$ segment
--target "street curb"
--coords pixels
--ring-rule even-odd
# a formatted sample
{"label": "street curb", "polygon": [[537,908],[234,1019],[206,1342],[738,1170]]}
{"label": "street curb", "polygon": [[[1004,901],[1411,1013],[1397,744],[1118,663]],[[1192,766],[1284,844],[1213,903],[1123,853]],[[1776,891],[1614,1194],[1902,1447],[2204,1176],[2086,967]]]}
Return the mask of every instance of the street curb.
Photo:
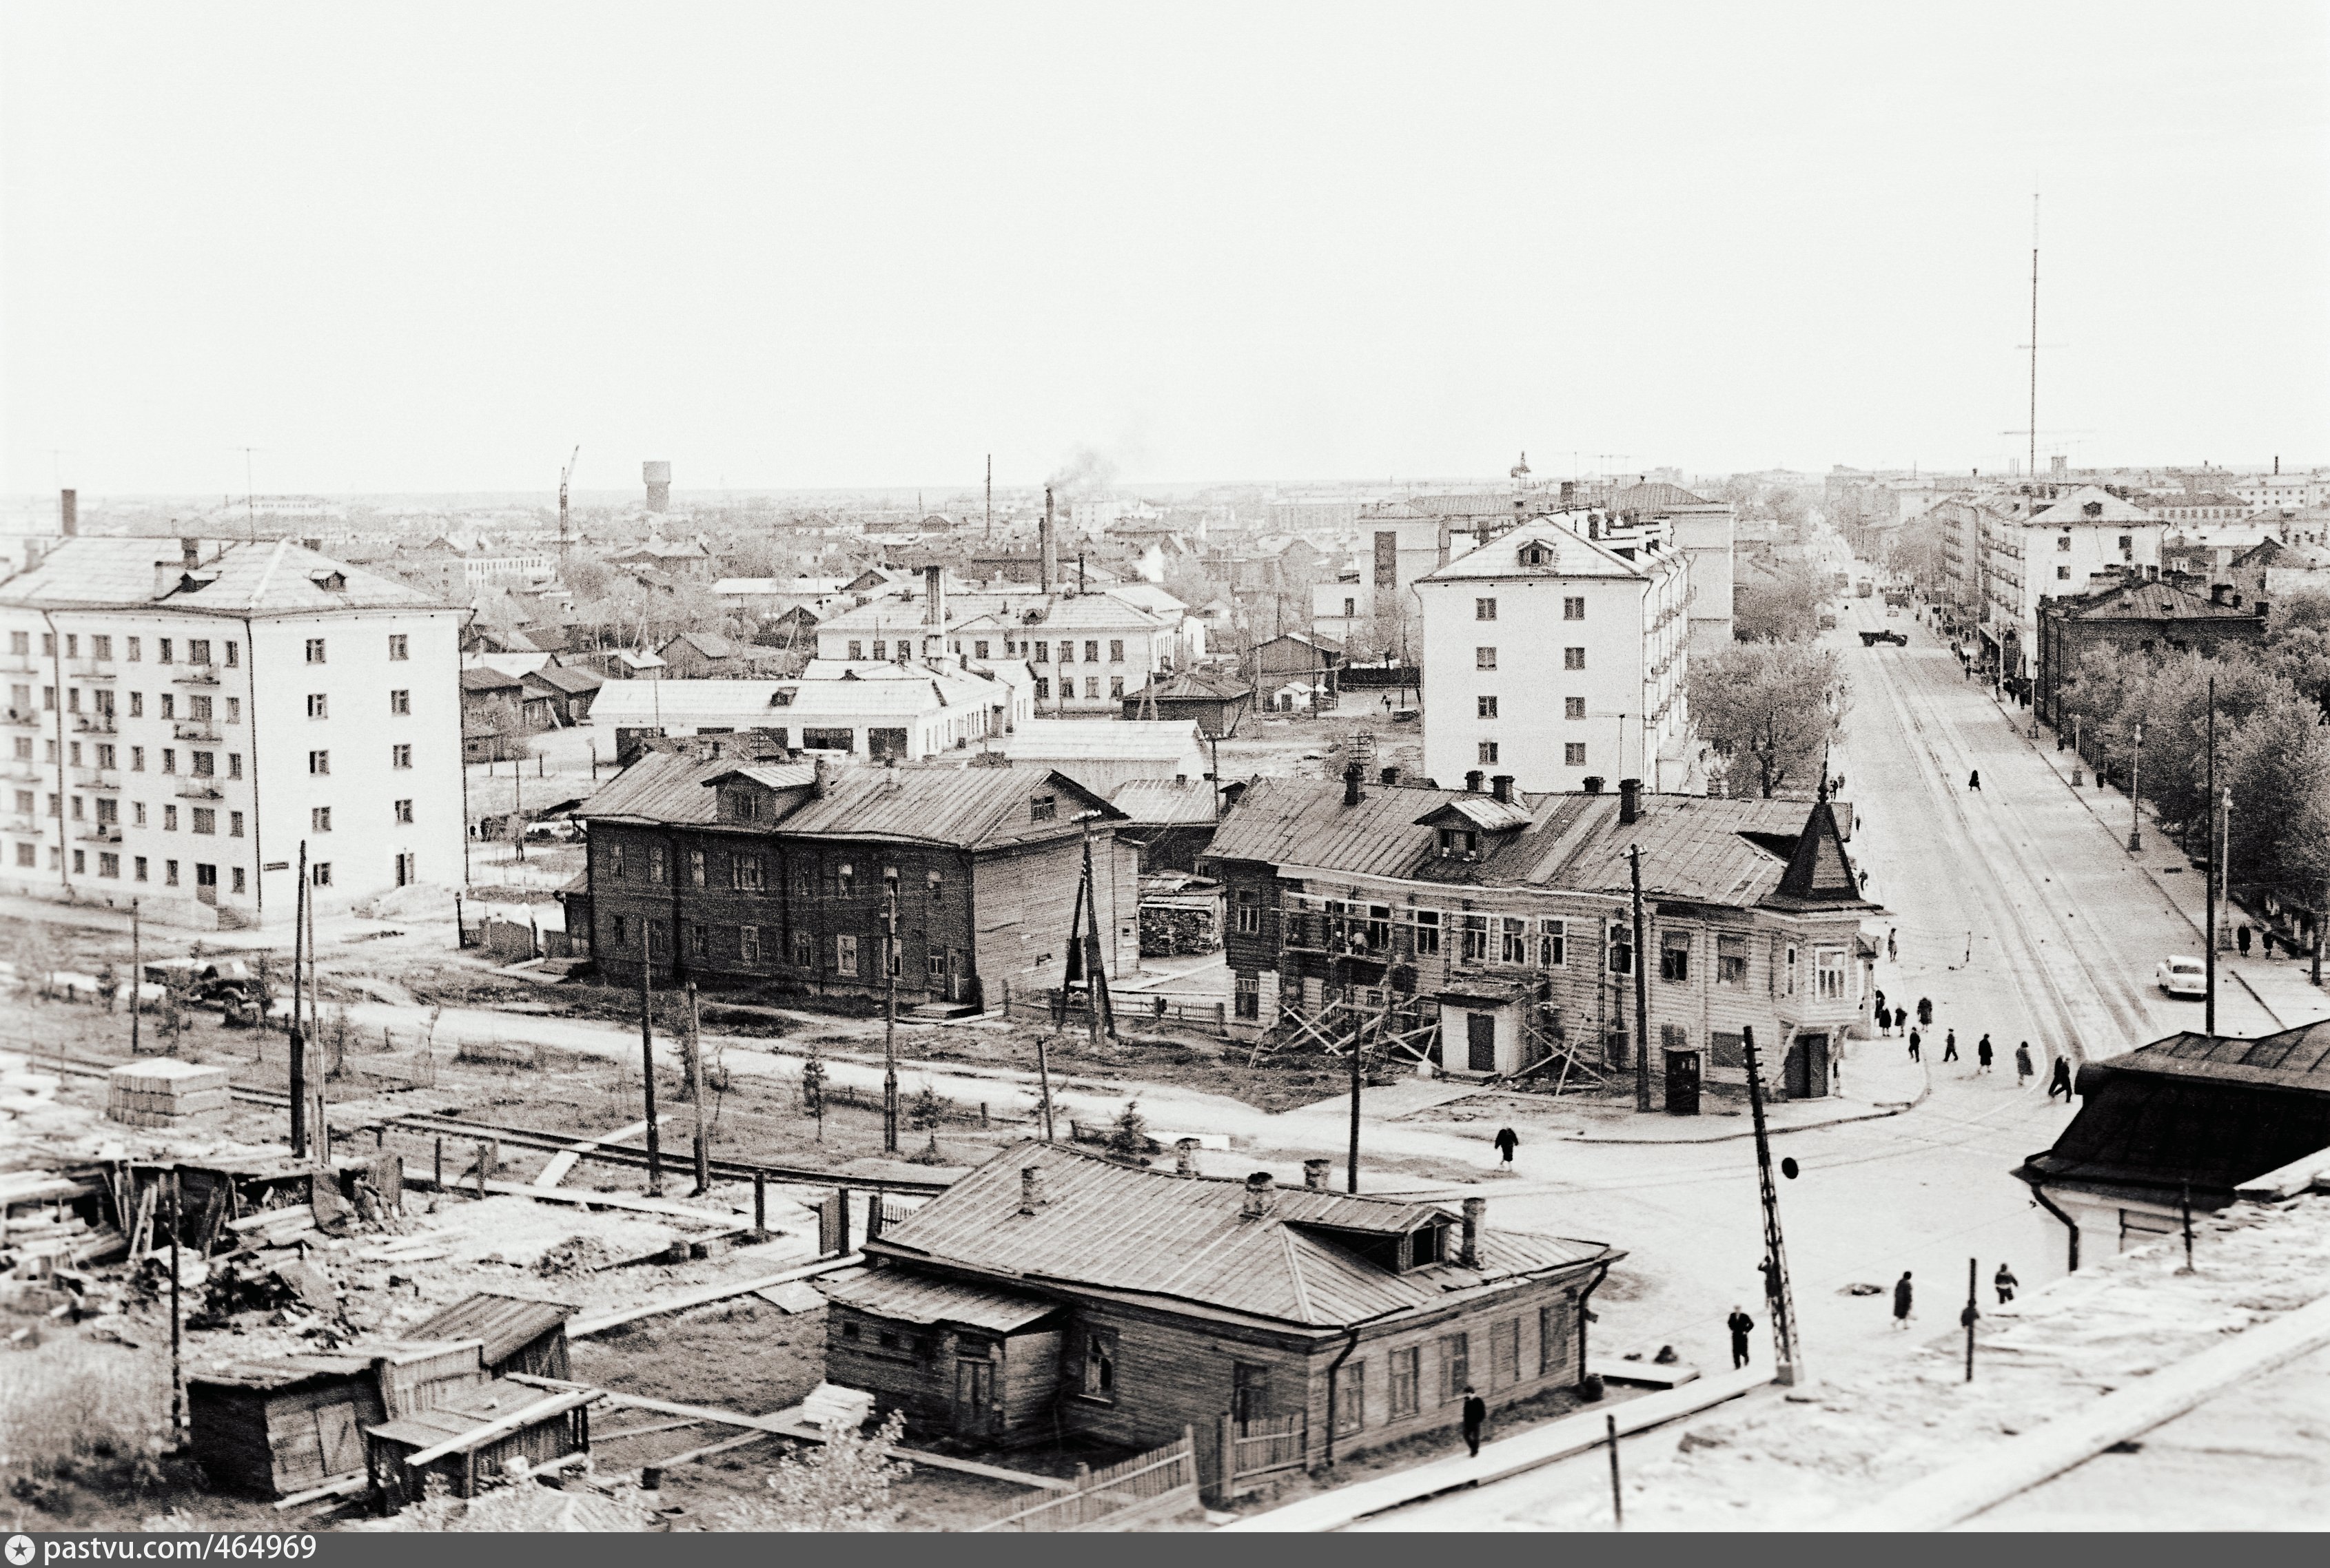
{"label": "street curb", "polygon": [[[1931,1067],[1919,1060],[1924,1082],[1919,1093],[1909,1102],[1880,1102],[1875,1110],[1785,1128],[1766,1128],[1766,1137],[1775,1138],[1789,1134],[1891,1118],[1916,1109],[1928,1099],[1932,1091]],[[1641,1146],[1663,1145],[1701,1145],[1755,1137],[1753,1126],[1746,1129],[1696,1138],[1610,1138],[1568,1135],[1561,1140],[1573,1143]]]}

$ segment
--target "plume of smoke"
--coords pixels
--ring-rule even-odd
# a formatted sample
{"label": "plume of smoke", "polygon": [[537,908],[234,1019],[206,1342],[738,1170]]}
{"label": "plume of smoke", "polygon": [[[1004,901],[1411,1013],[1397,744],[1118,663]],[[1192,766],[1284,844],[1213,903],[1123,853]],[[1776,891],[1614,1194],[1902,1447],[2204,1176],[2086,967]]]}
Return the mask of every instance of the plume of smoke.
{"label": "plume of smoke", "polygon": [[1089,445],[1079,445],[1066,460],[1047,481],[1057,499],[1064,501],[1105,492],[1113,486],[1116,472],[1114,461]]}

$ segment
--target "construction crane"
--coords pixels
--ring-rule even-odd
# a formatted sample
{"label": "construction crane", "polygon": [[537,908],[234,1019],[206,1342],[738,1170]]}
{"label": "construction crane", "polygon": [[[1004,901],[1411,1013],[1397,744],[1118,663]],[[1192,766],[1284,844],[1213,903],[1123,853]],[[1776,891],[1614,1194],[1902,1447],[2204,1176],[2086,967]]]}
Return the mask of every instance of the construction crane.
{"label": "construction crane", "polygon": [[579,457],[579,442],[562,471],[558,497],[559,519],[559,544],[563,568],[570,542],[569,517],[569,484]]}

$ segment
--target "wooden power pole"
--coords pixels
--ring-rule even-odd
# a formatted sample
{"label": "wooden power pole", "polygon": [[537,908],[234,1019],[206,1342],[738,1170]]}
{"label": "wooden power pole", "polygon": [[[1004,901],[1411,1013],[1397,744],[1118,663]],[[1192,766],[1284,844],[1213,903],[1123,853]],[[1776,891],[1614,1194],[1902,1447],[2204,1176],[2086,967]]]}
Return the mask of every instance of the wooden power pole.
{"label": "wooden power pole", "polygon": [[1634,964],[1637,1034],[1635,1058],[1636,1097],[1638,1113],[1652,1110],[1647,967],[1647,923],[1643,891],[1640,848],[1634,845],[1629,851],[1634,940]]}
{"label": "wooden power pole", "polygon": [[1742,1037],[1763,1214],[1766,1294],[1772,1318],[1776,1383],[1793,1386],[1802,1376],[1801,1355],[1796,1340],[1791,1287],[1787,1273],[1767,1132],[1758,1057],[1752,1026],[1742,1025]]}

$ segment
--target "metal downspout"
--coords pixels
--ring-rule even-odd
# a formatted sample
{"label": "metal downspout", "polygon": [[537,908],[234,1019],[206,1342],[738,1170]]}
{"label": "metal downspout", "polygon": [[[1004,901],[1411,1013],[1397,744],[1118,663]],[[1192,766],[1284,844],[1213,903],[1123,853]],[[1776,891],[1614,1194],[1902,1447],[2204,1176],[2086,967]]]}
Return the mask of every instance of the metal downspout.
{"label": "metal downspout", "polygon": [[2077,1222],[2048,1196],[2041,1185],[2034,1182],[2030,1185],[2036,1202],[2066,1227],[2069,1242],[2068,1271],[2076,1273],[2079,1263],[2080,1228]]}

